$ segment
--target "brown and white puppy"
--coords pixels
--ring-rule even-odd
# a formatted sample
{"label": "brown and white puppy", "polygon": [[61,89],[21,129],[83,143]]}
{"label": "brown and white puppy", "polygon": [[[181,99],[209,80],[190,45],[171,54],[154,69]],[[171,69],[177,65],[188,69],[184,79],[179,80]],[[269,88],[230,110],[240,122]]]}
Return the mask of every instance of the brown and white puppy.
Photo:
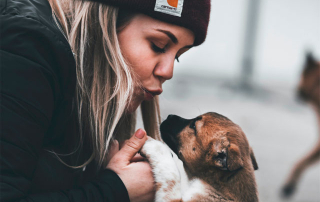
{"label": "brown and white puppy", "polygon": [[[311,53],[307,53],[306,60],[298,88],[298,97],[310,104],[313,108],[317,115],[318,119],[318,126],[320,129],[320,62],[315,60]],[[292,170],[287,180],[285,185],[282,190],[283,197],[288,197],[292,195],[295,191],[298,182],[302,174],[305,170],[316,162],[320,160],[320,136],[314,148],[296,164]]]}
{"label": "brown and white puppy", "polygon": [[[161,202],[166,202],[181,201],[188,202],[211,201],[255,202],[259,201],[254,172],[258,167],[252,150],[244,133],[240,127],[227,118],[219,114],[210,112],[199,116],[193,119],[184,119],[178,116],[171,115],[160,125],[161,134],[162,138],[174,153],[173,157],[166,145],[159,141],[148,139],[141,151],[142,155],[146,156],[152,167],[157,187],[156,197],[156,201]],[[183,163],[182,170],[173,160],[177,155]]]}

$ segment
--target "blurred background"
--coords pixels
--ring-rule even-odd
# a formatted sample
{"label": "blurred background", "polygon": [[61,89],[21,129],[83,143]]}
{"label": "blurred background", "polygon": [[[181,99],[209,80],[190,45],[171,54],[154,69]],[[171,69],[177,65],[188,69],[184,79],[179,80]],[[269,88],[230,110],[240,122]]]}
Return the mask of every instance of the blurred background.
{"label": "blurred background", "polygon": [[298,202],[313,202],[320,201],[320,162],[310,168],[303,174],[295,194],[292,198],[285,200],[280,197],[280,191],[292,168],[298,160],[308,153],[318,140],[319,136],[316,115],[309,105],[296,101],[296,88],[299,82],[306,51],[311,51],[320,61],[320,0],[212,0],[212,10],[207,39],[203,45],[192,49],[179,58],[180,62],[175,64],[174,76],[172,80],[164,84],[164,92],[160,97],[161,110],[163,120],[170,114],[176,114],[186,118],[192,118],[200,114],[210,111],[217,112],[226,116],[242,127],[255,153],[259,166],[259,170],[255,172],[261,201],[266,202],[291,201]]}

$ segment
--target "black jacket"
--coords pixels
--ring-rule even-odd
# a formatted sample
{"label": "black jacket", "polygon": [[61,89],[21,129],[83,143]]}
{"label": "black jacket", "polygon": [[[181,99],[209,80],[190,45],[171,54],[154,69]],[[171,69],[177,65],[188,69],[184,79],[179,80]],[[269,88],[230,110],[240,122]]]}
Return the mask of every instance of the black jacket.
{"label": "black jacket", "polygon": [[[75,65],[73,54],[67,41],[53,20],[51,8],[47,0],[0,0],[0,32],[1,104],[1,129],[0,188],[0,201],[90,201],[94,202],[105,201],[129,201],[128,193],[121,179],[113,172],[109,170],[95,172],[94,165],[89,165],[86,170],[70,168],[64,165],[49,151],[53,150],[62,153],[69,152],[76,147],[73,140],[77,139],[78,130],[77,119],[77,111],[73,105],[73,100],[76,80]],[[69,163],[75,165],[81,161],[81,157],[89,157],[85,155],[79,154],[69,156]]]}

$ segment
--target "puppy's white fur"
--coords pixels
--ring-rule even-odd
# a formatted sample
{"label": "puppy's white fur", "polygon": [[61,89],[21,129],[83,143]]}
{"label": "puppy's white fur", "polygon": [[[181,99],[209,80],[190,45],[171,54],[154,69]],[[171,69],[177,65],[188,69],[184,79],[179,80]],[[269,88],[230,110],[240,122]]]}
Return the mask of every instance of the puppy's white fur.
{"label": "puppy's white fur", "polygon": [[156,184],[156,190],[157,188],[155,199],[156,202],[163,202],[172,200],[177,199],[181,199],[181,192],[180,175],[177,167],[173,159],[170,151],[166,145],[159,141],[154,140],[149,138],[145,143],[141,151],[142,155],[144,155],[148,160],[152,168],[153,173]]}
{"label": "puppy's white fur", "polygon": [[142,155],[144,155],[148,160],[152,168],[157,188],[155,199],[156,202],[184,201],[189,201],[193,200],[197,197],[206,195],[205,191],[206,187],[205,183],[199,179],[195,179],[189,180],[185,171],[183,167],[183,163],[171,149],[165,144],[159,141],[149,138],[146,142],[141,150]]}

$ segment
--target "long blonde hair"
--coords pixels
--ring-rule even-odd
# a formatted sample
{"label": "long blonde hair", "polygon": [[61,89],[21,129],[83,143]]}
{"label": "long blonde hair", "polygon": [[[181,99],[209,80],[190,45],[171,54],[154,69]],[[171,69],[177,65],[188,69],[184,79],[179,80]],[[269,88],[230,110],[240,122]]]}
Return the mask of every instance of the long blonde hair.
{"label": "long blonde hair", "polygon": [[[80,130],[80,143],[82,143],[84,135],[89,135],[92,151],[91,157],[81,165],[72,167],[77,168],[85,166],[94,160],[98,163],[99,167],[104,165],[110,142],[114,137],[120,141],[127,139],[132,135],[135,129],[136,121],[136,113],[126,113],[127,106],[133,95],[134,88],[137,84],[137,78],[132,70],[127,64],[121,52],[117,36],[117,31],[127,23],[131,19],[123,17],[121,23],[117,23],[119,8],[114,7],[94,2],[74,0],[49,0],[51,6],[53,11],[53,16],[57,18],[59,22],[57,24],[66,37],[75,56],[77,80],[75,101],[77,102]],[[160,123],[159,102],[157,96],[152,102],[143,102],[141,106],[141,110],[144,126],[148,135],[157,139],[160,139],[158,128]]]}

